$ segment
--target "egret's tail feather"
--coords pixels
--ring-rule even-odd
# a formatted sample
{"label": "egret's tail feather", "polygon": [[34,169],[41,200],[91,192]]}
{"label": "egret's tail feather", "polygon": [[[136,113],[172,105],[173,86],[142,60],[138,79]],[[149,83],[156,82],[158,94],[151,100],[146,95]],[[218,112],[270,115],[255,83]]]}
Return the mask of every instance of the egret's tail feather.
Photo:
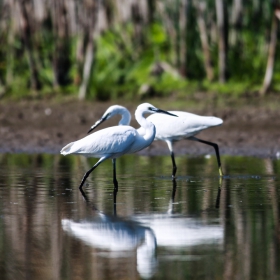
{"label": "egret's tail feather", "polygon": [[66,155],[71,153],[71,149],[74,143],[75,142],[72,142],[68,144],[64,147],[62,149],[60,152],[62,155]]}
{"label": "egret's tail feather", "polygon": [[223,120],[219,118],[215,117],[206,117],[204,121],[204,122],[208,127],[217,126],[221,125],[223,122]]}

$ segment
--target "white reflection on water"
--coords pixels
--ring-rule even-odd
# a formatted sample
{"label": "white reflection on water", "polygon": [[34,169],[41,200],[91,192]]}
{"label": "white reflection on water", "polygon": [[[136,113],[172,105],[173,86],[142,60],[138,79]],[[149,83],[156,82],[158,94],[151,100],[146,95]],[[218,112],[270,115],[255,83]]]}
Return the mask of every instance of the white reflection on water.
{"label": "white reflection on water", "polygon": [[103,213],[99,213],[98,217],[90,221],[85,221],[74,222],[73,220],[63,219],[61,222],[64,230],[73,236],[81,240],[86,244],[95,248],[108,251],[108,257],[121,257],[125,256],[130,257],[132,253],[136,250],[137,254],[137,270],[142,278],[150,278],[156,272],[157,262],[155,257],[156,241],[153,231],[150,228],[143,226],[136,222],[102,214]]}
{"label": "white reflection on water", "polygon": [[[206,244],[218,243],[221,244],[224,238],[224,228],[219,224],[209,224],[209,220],[207,224],[203,223],[201,219],[195,218],[188,218],[181,215],[173,214],[174,199],[176,191],[176,181],[173,181],[173,192],[171,200],[170,198],[169,206],[165,214],[135,215],[132,219],[152,229],[156,237],[157,242],[158,246],[175,247],[185,247]],[[220,187],[217,196],[216,207],[219,203],[220,191]]]}
{"label": "white reflection on water", "polygon": [[146,216],[135,216],[134,220],[140,222],[144,225],[150,227],[153,231],[155,235],[157,242],[157,246],[178,247],[183,247],[207,244],[217,243],[221,244],[223,242],[224,232],[222,226],[218,225],[211,225],[203,224],[200,219],[182,217],[174,215],[148,215]]}
{"label": "white reflection on water", "polygon": [[[136,251],[137,261],[137,270],[142,278],[150,278],[155,274],[157,267],[156,250],[157,246],[172,247],[184,247],[208,244],[222,244],[224,236],[224,231],[223,227],[217,224],[203,224],[201,220],[196,218],[187,218],[180,215],[176,215],[172,214],[174,197],[176,189],[176,185],[166,214],[138,215],[134,216],[129,219],[123,219],[116,216],[116,210],[114,216],[106,215],[100,212],[94,206],[95,217],[89,220],[83,220],[76,222],[69,219],[61,219],[63,229],[69,234],[80,240],[85,244],[103,251],[102,255],[106,254],[108,258],[129,257]],[[85,194],[82,193],[89,205],[89,202]]]}

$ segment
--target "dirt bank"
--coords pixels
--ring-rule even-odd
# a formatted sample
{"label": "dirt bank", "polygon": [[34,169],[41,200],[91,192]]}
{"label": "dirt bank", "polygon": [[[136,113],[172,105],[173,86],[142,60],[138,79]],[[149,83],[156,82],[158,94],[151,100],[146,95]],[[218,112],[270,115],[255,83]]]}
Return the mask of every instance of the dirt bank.
{"label": "dirt bank", "polygon": [[[43,101],[36,101],[4,102],[0,103],[0,153],[58,153],[63,146],[68,143],[85,136],[90,126],[100,117],[110,104],[108,103],[95,103],[72,101],[65,102]],[[248,155],[264,157],[275,157],[277,152],[280,152],[280,110],[276,110],[270,109],[266,106],[253,106],[245,105],[237,108],[228,106],[217,108],[191,109],[186,108],[189,112],[206,115],[214,115],[223,119],[225,123],[221,126],[207,130],[199,134],[199,138],[219,143],[221,154],[238,155]],[[213,153],[212,148],[199,143],[188,141],[182,141],[175,144],[175,154],[182,154],[198,155],[202,154]],[[166,144],[159,142],[154,142],[151,147],[140,152],[142,154],[152,155],[161,154],[169,154]],[[117,118],[107,122],[107,123],[99,128],[117,124],[118,120]],[[128,105],[128,109],[133,112],[137,106],[132,105]],[[167,103],[161,107],[164,109],[175,109],[169,108]],[[138,127],[133,116],[132,126]]]}

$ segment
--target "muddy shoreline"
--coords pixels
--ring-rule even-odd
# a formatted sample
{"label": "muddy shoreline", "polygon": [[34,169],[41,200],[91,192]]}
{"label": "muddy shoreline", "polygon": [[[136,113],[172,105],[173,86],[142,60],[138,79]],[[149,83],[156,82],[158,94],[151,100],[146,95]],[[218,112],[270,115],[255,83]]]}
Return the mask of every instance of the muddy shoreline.
{"label": "muddy shoreline", "polygon": [[[0,103],[0,153],[47,153],[58,154],[61,148],[66,144],[85,136],[89,128],[103,113],[111,104],[107,102],[101,103],[85,102],[81,102],[73,100],[65,102],[45,101],[32,101],[4,102]],[[264,157],[274,158],[280,151],[280,110],[274,110],[270,109],[265,106],[251,106],[247,104],[238,108],[229,106],[223,107],[211,107],[199,109],[187,108],[184,110],[194,113],[205,115],[213,115],[221,118],[225,121],[222,126],[210,129],[200,133],[197,137],[209,141],[216,142],[219,146],[222,155],[238,155]],[[214,153],[213,149],[203,144],[190,141],[181,141],[175,144],[175,154],[180,155],[187,154],[191,156],[210,154]],[[154,142],[150,147],[138,153],[144,155],[168,155],[169,152],[166,144],[161,142]],[[120,119],[116,118],[99,127],[101,129],[107,126],[116,125]],[[130,111],[134,112],[136,105],[128,105],[127,106]],[[133,115],[131,126],[138,127]],[[166,103],[162,109],[172,110],[176,108],[168,108]]]}

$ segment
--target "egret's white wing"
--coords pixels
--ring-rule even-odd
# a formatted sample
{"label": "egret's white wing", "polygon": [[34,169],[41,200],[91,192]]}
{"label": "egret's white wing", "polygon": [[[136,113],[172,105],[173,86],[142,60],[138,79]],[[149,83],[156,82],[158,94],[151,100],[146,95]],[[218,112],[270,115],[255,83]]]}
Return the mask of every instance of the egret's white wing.
{"label": "egret's white wing", "polygon": [[134,141],[136,135],[136,131],[133,127],[129,126],[115,126],[100,130],[81,139],[77,141],[71,143],[64,147],[61,151],[62,154],[81,154],[91,156],[98,156],[108,154],[118,154],[126,152]]}
{"label": "egret's white wing", "polygon": [[156,127],[156,135],[155,139],[160,139],[162,140],[167,138],[171,138],[174,140],[178,140],[190,137],[195,135],[204,129],[222,124],[224,122],[220,118],[204,116],[200,116],[195,114],[185,112],[177,111],[171,111],[169,112],[178,116],[177,118],[172,116],[155,114],[148,117],[147,120],[151,121]]}

